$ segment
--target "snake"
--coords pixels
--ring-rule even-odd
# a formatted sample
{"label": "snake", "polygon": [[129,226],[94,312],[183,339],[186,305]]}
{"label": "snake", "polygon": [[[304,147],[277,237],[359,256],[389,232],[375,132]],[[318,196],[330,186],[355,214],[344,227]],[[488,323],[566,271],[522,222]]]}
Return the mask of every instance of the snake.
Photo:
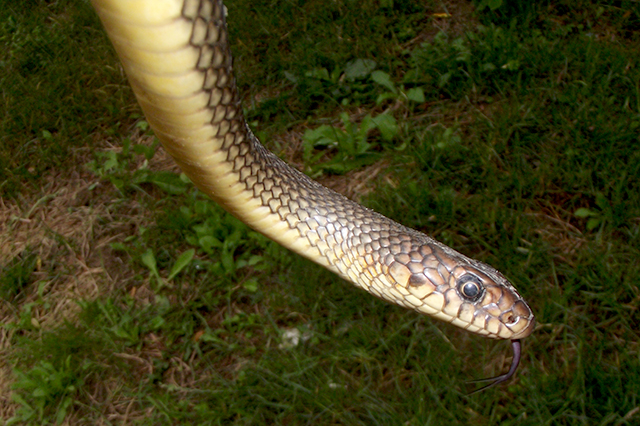
{"label": "snake", "polygon": [[511,340],[514,355],[508,373],[488,379],[491,387],[514,376],[521,357],[521,339],[531,334],[535,327],[535,318],[531,308],[505,276],[491,266],[462,254],[419,231],[406,227],[327,188],[291,166],[263,146],[246,123],[234,74],[226,21],[227,10],[221,0],[90,0],[119,57],[129,82],[151,128],[166,150],[196,187],[250,227],[294,252],[324,267],[376,297],[449,323],[475,334],[495,339]]}

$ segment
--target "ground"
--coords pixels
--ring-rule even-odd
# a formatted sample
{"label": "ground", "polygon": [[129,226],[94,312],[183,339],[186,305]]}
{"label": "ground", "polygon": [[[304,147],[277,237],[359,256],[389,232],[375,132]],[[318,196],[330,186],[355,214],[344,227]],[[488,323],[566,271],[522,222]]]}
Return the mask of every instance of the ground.
{"label": "ground", "polygon": [[[266,5],[237,0],[228,3],[236,68],[249,122],[273,152],[330,187],[502,270],[529,301],[540,322],[534,334],[524,341],[525,355],[516,378],[503,386],[468,397],[468,381],[505,372],[511,357],[507,343],[485,340],[377,300],[249,230],[194,190],[183,178],[151,134],[92,10],[86,3],[32,1],[19,8],[1,4],[2,90],[0,218],[0,352],[0,414],[10,424],[443,424],[636,424],[640,418],[638,336],[639,309],[640,167],[640,73],[637,64],[639,10],[636,2],[548,2],[535,8],[524,2],[281,2]],[[393,119],[363,133],[363,122],[385,114]],[[337,138],[329,147],[315,143],[322,127]]]}

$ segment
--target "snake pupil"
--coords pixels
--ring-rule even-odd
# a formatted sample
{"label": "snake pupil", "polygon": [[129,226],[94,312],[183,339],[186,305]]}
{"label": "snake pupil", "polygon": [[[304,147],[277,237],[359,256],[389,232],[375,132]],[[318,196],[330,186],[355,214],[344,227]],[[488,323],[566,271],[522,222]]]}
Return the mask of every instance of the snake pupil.
{"label": "snake pupil", "polygon": [[466,296],[472,298],[476,296],[479,292],[479,290],[476,284],[474,283],[467,283],[464,287],[463,292]]}
{"label": "snake pupil", "polygon": [[482,284],[479,278],[474,275],[470,274],[466,274],[458,279],[457,287],[458,285],[458,291],[462,297],[470,301],[475,301],[480,298],[483,288]]}

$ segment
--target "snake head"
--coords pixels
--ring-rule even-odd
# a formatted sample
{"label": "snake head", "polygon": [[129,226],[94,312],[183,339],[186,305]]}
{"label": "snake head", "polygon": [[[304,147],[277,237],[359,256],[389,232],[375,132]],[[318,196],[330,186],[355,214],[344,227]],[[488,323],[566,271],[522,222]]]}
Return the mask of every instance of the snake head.
{"label": "snake head", "polygon": [[445,310],[458,320],[467,323],[466,329],[494,338],[514,340],[524,338],[531,334],[535,326],[535,319],[531,309],[517,291],[501,273],[490,266],[470,259],[470,264],[461,263],[452,269],[448,282],[449,288],[444,288]]}
{"label": "snake head", "polygon": [[416,245],[414,240],[411,248],[403,253],[390,253],[392,258],[387,260],[389,267],[389,273],[399,292],[408,292],[410,296],[405,296],[406,306],[448,322],[469,331],[495,339],[521,339],[531,334],[535,326],[535,319],[531,309],[515,288],[499,271],[488,265],[470,258],[430,238]]}

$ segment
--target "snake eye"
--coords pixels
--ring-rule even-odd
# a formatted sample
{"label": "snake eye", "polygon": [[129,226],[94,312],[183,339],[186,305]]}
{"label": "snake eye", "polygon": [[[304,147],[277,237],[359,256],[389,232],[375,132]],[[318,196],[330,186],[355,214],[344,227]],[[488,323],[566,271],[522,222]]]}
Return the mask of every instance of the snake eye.
{"label": "snake eye", "polygon": [[458,293],[465,299],[468,301],[473,302],[477,301],[483,293],[484,288],[481,281],[477,276],[470,274],[465,274],[458,279],[457,284]]}

